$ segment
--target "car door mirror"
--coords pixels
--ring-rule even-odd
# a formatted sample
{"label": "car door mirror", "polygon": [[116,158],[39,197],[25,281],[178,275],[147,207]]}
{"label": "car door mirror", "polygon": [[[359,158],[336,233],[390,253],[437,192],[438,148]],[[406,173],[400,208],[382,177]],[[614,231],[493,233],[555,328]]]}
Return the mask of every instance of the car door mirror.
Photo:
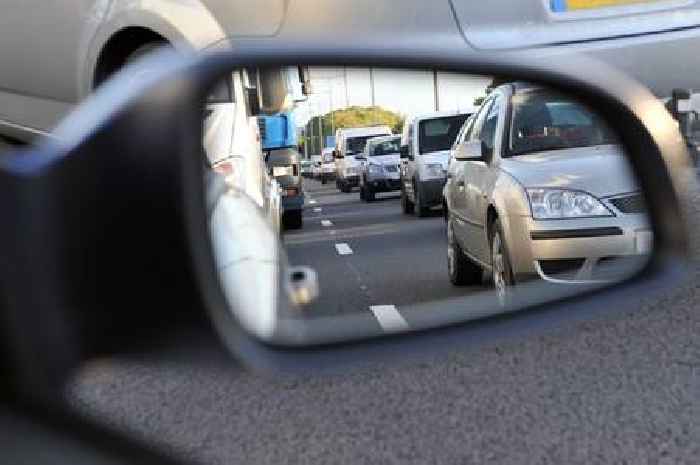
{"label": "car door mirror", "polygon": [[339,150],[334,150],[333,153],[334,158],[337,159],[343,159],[344,157]]}
{"label": "car door mirror", "polygon": [[[521,318],[528,322],[569,317],[578,302],[627,288],[643,294],[650,283],[675,284],[689,251],[678,198],[689,158],[676,124],[652,92],[607,68],[562,60],[521,63],[524,54],[498,56],[462,62],[412,57],[411,68],[405,68],[405,56],[382,57],[389,74],[374,76],[404,110],[337,108],[352,116],[353,126],[338,129],[363,140],[390,135],[408,111],[420,110],[430,124],[416,123],[421,155],[411,182],[397,174],[397,160],[376,167],[377,182],[360,184],[358,168],[347,162],[336,179],[338,190],[309,181],[307,195],[287,195],[281,209],[268,211],[257,180],[265,169],[255,124],[245,125],[245,110],[233,105],[218,106],[203,125],[201,112],[212,85],[231,70],[290,59],[241,44],[234,54],[210,55],[197,60],[168,61],[144,83],[118,79],[100,88],[94,98],[58,128],[56,137],[66,138],[51,156],[11,159],[0,167],[0,195],[9,219],[19,218],[21,227],[0,230],[4,291],[31,293],[32,274],[20,279],[7,270],[32,270],[34,259],[56,286],[75,277],[75,287],[65,291],[72,311],[92,311],[103,302],[106,322],[121,319],[127,333],[144,318],[154,329],[170,323],[171,308],[202,312],[171,320],[211,324],[228,347],[247,360],[269,357],[292,360],[301,352],[323,354],[337,343],[368,348],[366,339],[413,332],[381,342],[390,345],[450,333],[449,341],[474,340],[463,333]],[[470,74],[472,67],[480,72],[509,73],[510,119],[493,138],[504,142],[499,166],[464,166],[465,185],[482,188],[452,198],[444,189],[447,152],[469,113],[460,110],[435,112],[433,99],[413,99],[415,85],[434,93],[435,74],[449,73],[449,85],[440,91],[459,97],[481,85],[485,94],[494,77]],[[361,56],[347,64],[310,47],[310,73],[361,65]],[[455,159],[480,160],[485,151],[480,141],[464,144]],[[225,184],[207,167],[224,154],[232,157]],[[323,143],[312,120],[303,130],[315,154]],[[49,258],[71,259],[70,250],[79,250],[82,267],[48,263]],[[84,287],[100,297],[83,303],[74,301]],[[275,218],[290,230],[283,238],[272,225]],[[28,255],[38,244],[49,249],[57,242],[61,248]],[[55,230],[51,241],[41,242],[46,230]],[[402,145],[399,157],[408,158],[409,146]],[[498,329],[483,334],[487,340],[499,335]],[[367,208],[356,199],[366,202],[383,201]],[[388,85],[409,81],[407,88]]]}
{"label": "car door mirror", "polygon": [[471,141],[464,142],[460,144],[454,158],[459,161],[479,161],[484,160],[484,146],[483,142],[479,140]]}

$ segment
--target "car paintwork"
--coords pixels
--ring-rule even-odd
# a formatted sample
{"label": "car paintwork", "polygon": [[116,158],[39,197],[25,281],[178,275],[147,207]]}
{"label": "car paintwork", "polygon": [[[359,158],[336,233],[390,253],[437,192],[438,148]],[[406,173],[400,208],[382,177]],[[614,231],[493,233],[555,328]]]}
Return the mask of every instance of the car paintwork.
{"label": "car paintwork", "polygon": [[100,54],[109,40],[118,32],[131,27],[139,27],[154,32],[184,53],[199,51],[233,36],[264,36],[274,34],[282,23],[286,9],[286,0],[56,0],[49,2],[30,0],[5,0],[0,17],[0,56],[4,65],[0,68],[0,131],[29,140],[32,135],[47,134],[74,105],[89,95]]}

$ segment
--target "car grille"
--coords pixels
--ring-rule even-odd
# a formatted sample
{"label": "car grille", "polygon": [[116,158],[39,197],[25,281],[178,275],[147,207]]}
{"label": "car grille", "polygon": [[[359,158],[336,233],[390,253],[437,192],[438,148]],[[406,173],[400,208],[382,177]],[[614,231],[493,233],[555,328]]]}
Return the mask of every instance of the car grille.
{"label": "car grille", "polygon": [[398,170],[398,166],[394,165],[384,165],[384,169],[388,172],[397,172]]}
{"label": "car grille", "polygon": [[644,200],[641,194],[634,194],[626,196],[610,199],[610,203],[617,209],[621,212],[626,214],[637,213],[642,213],[646,212],[646,208],[644,202]]}
{"label": "car grille", "polygon": [[539,260],[540,267],[543,273],[548,276],[553,276],[562,279],[574,279],[577,273],[581,268],[585,262],[585,258],[575,258],[573,259],[557,259]]}

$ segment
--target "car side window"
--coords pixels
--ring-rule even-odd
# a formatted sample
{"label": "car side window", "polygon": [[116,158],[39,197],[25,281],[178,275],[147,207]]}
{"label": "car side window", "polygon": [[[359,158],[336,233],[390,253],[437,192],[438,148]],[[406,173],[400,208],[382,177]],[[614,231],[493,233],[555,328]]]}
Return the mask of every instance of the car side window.
{"label": "car side window", "polygon": [[495,146],[497,125],[503,102],[503,97],[499,94],[493,99],[493,103],[487,113],[480,131],[478,138],[482,141],[485,151],[485,155],[488,159],[492,157]]}

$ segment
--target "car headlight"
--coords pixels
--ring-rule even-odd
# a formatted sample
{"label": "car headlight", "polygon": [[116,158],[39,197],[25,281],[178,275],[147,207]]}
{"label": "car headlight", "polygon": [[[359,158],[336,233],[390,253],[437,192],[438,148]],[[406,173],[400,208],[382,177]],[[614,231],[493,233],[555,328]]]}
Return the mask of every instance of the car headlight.
{"label": "car headlight", "polygon": [[430,163],[425,165],[425,170],[426,178],[439,178],[444,177],[444,174],[442,166],[440,163]]}
{"label": "car headlight", "polygon": [[533,219],[552,219],[571,218],[594,217],[608,217],[614,215],[602,202],[593,196],[587,193],[579,191],[560,189],[538,188],[527,189],[527,193],[532,211]]}
{"label": "car headlight", "polygon": [[383,170],[382,166],[374,164],[370,164],[368,168],[369,173],[373,175],[378,175],[382,174]]}

